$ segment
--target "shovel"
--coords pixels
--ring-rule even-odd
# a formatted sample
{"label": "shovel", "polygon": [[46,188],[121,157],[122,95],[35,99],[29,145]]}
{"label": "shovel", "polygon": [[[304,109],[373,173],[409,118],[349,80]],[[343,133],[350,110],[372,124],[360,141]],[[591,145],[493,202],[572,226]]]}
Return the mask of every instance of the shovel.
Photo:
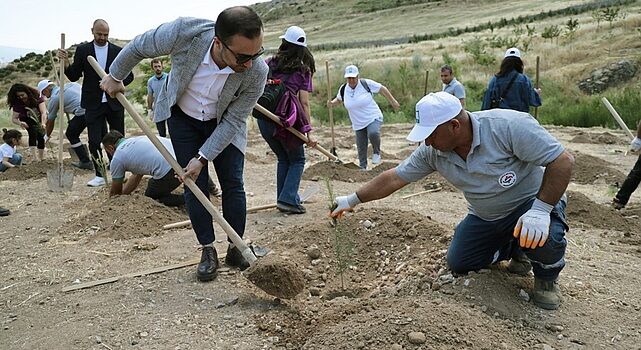
{"label": "shovel", "polygon": [[[300,196],[301,203],[305,202],[320,190],[319,186],[315,183],[314,185],[307,187]],[[164,225],[162,228],[165,230],[191,225],[191,220],[186,220],[178,222]],[[254,213],[261,210],[276,208],[278,204],[266,204],[268,205],[263,205],[250,208],[247,209],[246,213]]]}
{"label": "shovel", "polygon": [[[348,163],[345,163],[336,156],[327,151],[327,150],[318,144],[314,148],[327,157],[331,160],[348,168],[355,169],[360,169],[360,166],[352,162]],[[257,103],[254,108],[277,124],[283,126],[278,116],[275,115],[264,107]],[[308,139],[305,135],[300,132],[292,127],[287,127],[286,129],[307,144]]]}
{"label": "shovel", "polygon": [[[63,75],[64,69],[64,61],[60,59],[60,69],[58,77],[59,89],[59,131],[58,158],[58,166],[55,168],[47,171],[47,181],[49,189],[56,192],[70,191],[72,187],[74,174],[72,170],[64,170],[63,163],[63,120],[62,116],[64,115],[64,79]],[[61,32],[61,49],[65,49],[65,34]]]}
{"label": "shovel", "polygon": [[[235,246],[241,253],[250,266],[243,274],[255,285],[267,293],[277,297],[287,299],[292,298],[301,292],[304,287],[304,277],[302,273],[292,262],[279,258],[272,254],[263,258],[259,261],[250,248],[228,223],[211,202],[197,186],[191,178],[185,176],[184,183],[223,229]],[[183,178],[185,173],[183,169],[159,140],[135,109],[122,93],[118,92],[115,96],[170,165],[177,175]],[[88,56],[88,61],[102,80],[106,74],[94,57]]]}
{"label": "shovel", "polygon": [[[328,109],[331,134],[332,142],[332,147],[330,151],[333,155],[337,156],[335,141],[334,125],[333,114],[333,108],[330,106]],[[332,94],[330,81],[329,68],[329,62],[327,61],[325,62],[326,72],[327,83],[328,97],[328,101],[332,99]]]}

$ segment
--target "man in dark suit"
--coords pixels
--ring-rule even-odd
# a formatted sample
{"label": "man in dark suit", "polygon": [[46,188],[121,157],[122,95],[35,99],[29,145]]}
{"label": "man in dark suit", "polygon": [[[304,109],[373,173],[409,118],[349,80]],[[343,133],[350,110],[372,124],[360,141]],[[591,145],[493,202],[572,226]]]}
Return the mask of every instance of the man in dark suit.
{"label": "man in dark suit", "polygon": [[[124,118],[124,108],[118,101],[105,94],[99,86],[100,78],[88,62],[87,57],[93,56],[108,74],[109,67],[122,48],[108,41],[109,27],[105,20],[98,19],[93,22],[92,32],[94,40],[77,47],[74,56],[74,60],[71,65],[65,50],[59,50],[59,57],[64,60],[65,68],[65,74],[71,81],[75,81],[84,76],[82,87],[81,106],[87,110],[85,116],[87,125],[89,149],[94,159],[94,166],[97,176],[86,184],[93,187],[105,185],[104,175],[95,160],[102,159],[101,141],[107,132],[107,123],[110,130],[117,130],[125,135]],[[133,81],[133,73],[129,74],[123,81],[126,86]]]}

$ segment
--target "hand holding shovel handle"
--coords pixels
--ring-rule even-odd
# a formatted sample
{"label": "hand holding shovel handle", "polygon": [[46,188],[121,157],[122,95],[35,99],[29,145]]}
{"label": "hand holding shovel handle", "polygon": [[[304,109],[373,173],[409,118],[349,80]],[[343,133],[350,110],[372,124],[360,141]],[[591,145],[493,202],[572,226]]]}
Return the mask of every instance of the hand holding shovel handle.
{"label": "hand holding shovel handle", "polygon": [[[245,259],[253,266],[258,261],[256,257],[247,245],[228,223],[200,189],[199,189],[191,178],[185,177],[184,183],[194,194],[201,203],[213,217],[216,222],[220,225],[236,247],[239,249]],[[153,133],[142,118],[131,104],[122,93],[118,92],[116,95],[117,100],[121,103],[145,134],[168,162],[176,173],[180,176],[184,176],[183,169]],[[88,61],[102,79],[106,74],[94,57],[89,56]]]}

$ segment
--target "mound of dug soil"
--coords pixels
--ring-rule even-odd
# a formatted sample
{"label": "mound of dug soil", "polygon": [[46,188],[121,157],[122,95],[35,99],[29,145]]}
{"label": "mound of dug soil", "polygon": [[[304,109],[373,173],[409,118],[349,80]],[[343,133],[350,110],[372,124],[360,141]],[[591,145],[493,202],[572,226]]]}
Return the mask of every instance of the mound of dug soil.
{"label": "mound of dug soil", "polygon": [[581,184],[594,184],[599,181],[604,181],[605,184],[621,184],[625,179],[626,175],[619,171],[613,168],[613,164],[598,158],[578,152],[573,152],[575,156],[575,165],[572,174],[572,181]]}
{"label": "mound of dug soil", "polygon": [[86,201],[76,203],[73,209],[77,210],[77,214],[66,224],[58,229],[58,233],[69,239],[76,240],[86,237],[121,239],[130,239],[161,234],[163,225],[189,219],[184,210],[168,207],[150,198],[140,194],[123,195],[105,199],[106,194],[98,194]]}
{"label": "mound of dug soil", "polygon": [[360,169],[353,169],[331,161],[327,161],[314,164],[305,170],[302,178],[306,180],[317,181],[326,177],[333,180],[348,182],[367,182],[384,171],[395,167],[399,164],[392,162],[383,162],[369,171],[364,171]]}
{"label": "mound of dug soil", "polygon": [[629,236],[638,234],[641,221],[639,214],[641,212],[641,208],[631,208],[624,211],[618,211],[607,205],[601,205],[592,201],[582,193],[572,191],[568,191],[568,205],[566,211],[567,216],[570,221],[577,221],[600,229],[622,231],[625,236]]}
{"label": "mound of dug soil", "polygon": [[428,190],[436,188],[441,187],[443,191],[450,192],[459,192],[459,190],[457,189],[443,177],[443,176],[436,172],[435,172],[416,182],[418,184],[423,187],[424,190]]}
{"label": "mound of dug soil", "polygon": [[304,271],[311,297],[298,296],[300,303],[276,313],[263,314],[257,322],[258,328],[272,336],[278,336],[280,343],[290,349],[386,349],[441,348],[445,349],[470,348],[493,348],[499,338],[509,348],[525,348],[536,342],[534,333],[526,332],[507,321],[493,318],[478,308],[456,301],[438,290],[447,288],[454,280],[451,274],[444,273],[446,248],[451,230],[418,213],[391,209],[363,209],[339,221],[338,228],[352,243],[342,243],[344,257],[346,247],[352,247],[348,267],[343,274],[344,288],[341,287],[341,277],[337,273],[337,259],[335,231],[328,221],[297,227],[284,228],[267,238],[275,245],[283,245],[294,250],[304,246],[304,252],[298,251],[290,257],[298,264],[306,267]]}
{"label": "mound of dug soil", "polygon": [[[47,159],[40,162],[33,161],[15,168],[8,169],[7,171],[0,173],[0,181],[21,181],[33,179],[46,178],[48,170],[56,169],[58,165],[57,160]],[[81,170],[71,165],[71,159],[63,159],[63,165],[65,170],[73,170],[75,175],[82,171],[88,171],[86,170]]]}
{"label": "mound of dug soil", "polygon": [[577,143],[596,144],[624,145],[628,144],[626,141],[615,135],[608,132],[605,132],[597,134],[580,132],[569,142]]}

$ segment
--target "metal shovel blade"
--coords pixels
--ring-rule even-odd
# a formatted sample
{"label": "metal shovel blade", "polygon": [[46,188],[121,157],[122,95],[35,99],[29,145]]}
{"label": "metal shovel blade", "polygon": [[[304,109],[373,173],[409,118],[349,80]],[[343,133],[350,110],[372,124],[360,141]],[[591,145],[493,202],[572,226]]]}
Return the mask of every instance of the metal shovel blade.
{"label": "metal shovel blade", "polygon": [[57,192],[70,191],[72,187],[74,174],[72,170],[65,170],[59,167],[58,168],[47,170],[47,180],[48,186],[51,191]]}

